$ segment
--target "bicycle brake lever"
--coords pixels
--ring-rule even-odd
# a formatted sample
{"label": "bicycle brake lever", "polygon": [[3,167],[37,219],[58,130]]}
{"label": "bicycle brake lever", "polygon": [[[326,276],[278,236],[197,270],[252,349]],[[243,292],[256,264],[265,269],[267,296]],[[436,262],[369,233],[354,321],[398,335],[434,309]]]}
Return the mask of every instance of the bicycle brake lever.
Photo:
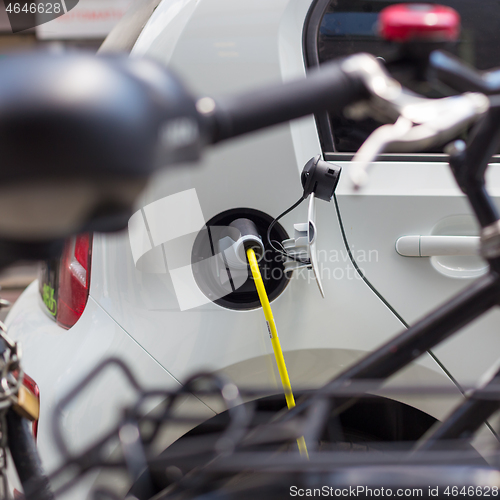
{"label": "bicycle brake lever", "polygon": [[379,154],[383,153],[390,144],[398,138],[402,138],[411,130],[413,123],[405,118],[401,117],[393,124],[383,125],[375,130],[362,145],[351,161],[350,177],[355,189],[358,189],[366,184],[368,177],[367,171],[371,163],[377,158]]}
{"label": "bicycle brake lever", "polygon": [[399,117],[394,124],[381,126],[372,133],[354,156],[351,162],[353,166],[350,173],[351,180],[355,189],[359,189],[367,182],[369,165],[375,161],[378,155],[384,152],[412,152],[424,150],[438,143],[453,139],[461,130],[474,122],[489,109],[489,99],[481,93],[468,93],[458,96],[448,97],[440,99],[427,99],[405,92],[403,90],[389,100],[376,96],[372,104],[372,109],[379,118],[381,114],[388,116],[395,112],[399,113]]}

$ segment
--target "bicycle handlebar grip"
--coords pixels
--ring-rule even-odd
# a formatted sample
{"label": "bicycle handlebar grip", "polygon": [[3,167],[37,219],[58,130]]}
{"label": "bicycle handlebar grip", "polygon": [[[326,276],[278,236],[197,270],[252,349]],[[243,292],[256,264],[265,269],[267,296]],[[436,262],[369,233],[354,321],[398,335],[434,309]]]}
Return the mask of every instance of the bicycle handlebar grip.
{"label": "bicycle handlebar grip", "polygon": [[205,115],[211,122],[209,126],[211,130],[210,142],[215,143],[247,133],[321,111],[339,111],[350,104],[369,95],[360,77],[348,74],[342,70],[342,60],[325,64],[308,74],[307,78],[273,86],[259,90],[220,99],[215,101],[215,108]]}
{"label": "bicycle handlebar grip", "polygon": [[6,416],[9,448],[21,482],[22,483],[26,500],[54,500],[55,498],[51,490],[48,478],[45,474],[40,460],[32,434],[27,420],[23,418],[10,408]]}

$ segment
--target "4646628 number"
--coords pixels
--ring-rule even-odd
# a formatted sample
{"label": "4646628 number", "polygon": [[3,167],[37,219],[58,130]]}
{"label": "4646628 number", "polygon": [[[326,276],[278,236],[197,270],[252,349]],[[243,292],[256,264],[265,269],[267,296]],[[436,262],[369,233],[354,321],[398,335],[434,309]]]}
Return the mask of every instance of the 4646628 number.
{"label": "4646628 number", "polygon": [[63,9],[62,4],[59,2],[46,3],[40,2],[34,2],[30,3],[26,2],[27,3],[9,3],[6,7],[6,11],[11,14],[37,14],[63,14]]}
{"label": "4646628 number", "polygon": [[472,497],[476,498],[481,496],[486,497],[499,497],[499,490],[498,486],[471,486],[467,487],[449,486],[443,491],[444,495],[451,497]]}

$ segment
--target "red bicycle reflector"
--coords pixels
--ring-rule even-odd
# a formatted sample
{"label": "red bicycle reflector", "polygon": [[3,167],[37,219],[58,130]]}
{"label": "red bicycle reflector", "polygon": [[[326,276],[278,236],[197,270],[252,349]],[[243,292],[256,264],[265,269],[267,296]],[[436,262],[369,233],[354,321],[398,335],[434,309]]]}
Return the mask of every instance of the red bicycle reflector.
{"label": "red bicycle reflector", "polygon": [[453,41],[457,40],[460,32],[460,15],[452,8],[440,5],[424,4],[396,4],[385,8],[380,12],[379,21],[379,30],[381,37],[389,41],[399,42],[422,41],[431,41],[438,42]]}

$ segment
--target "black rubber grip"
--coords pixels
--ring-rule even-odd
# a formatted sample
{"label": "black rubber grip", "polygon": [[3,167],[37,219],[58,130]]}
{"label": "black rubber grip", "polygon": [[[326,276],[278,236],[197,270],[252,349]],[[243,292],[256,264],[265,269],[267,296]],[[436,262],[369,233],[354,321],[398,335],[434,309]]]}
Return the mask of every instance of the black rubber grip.
{"label": "black rubber grip", "polygon": [[339,111],[348,105],[368,96],[368,92],[359,78],[344,73],[341,68],[342,60],[327,63],[309,73],[306,79],[297,80],[234,96],[217,99],[212,125],[213,133],[210,142],[215,143],[223,140],[321,111]]}
{"label": "black rubber grip", "polygon": [[48,478],[45,474],[42,466],[28,421],[17,414],[14,410],[10,409],[7,414],[7,419],[8,445],[21,482],[22,483],[26,500],[54,500],[54,496],[51,490]]}

